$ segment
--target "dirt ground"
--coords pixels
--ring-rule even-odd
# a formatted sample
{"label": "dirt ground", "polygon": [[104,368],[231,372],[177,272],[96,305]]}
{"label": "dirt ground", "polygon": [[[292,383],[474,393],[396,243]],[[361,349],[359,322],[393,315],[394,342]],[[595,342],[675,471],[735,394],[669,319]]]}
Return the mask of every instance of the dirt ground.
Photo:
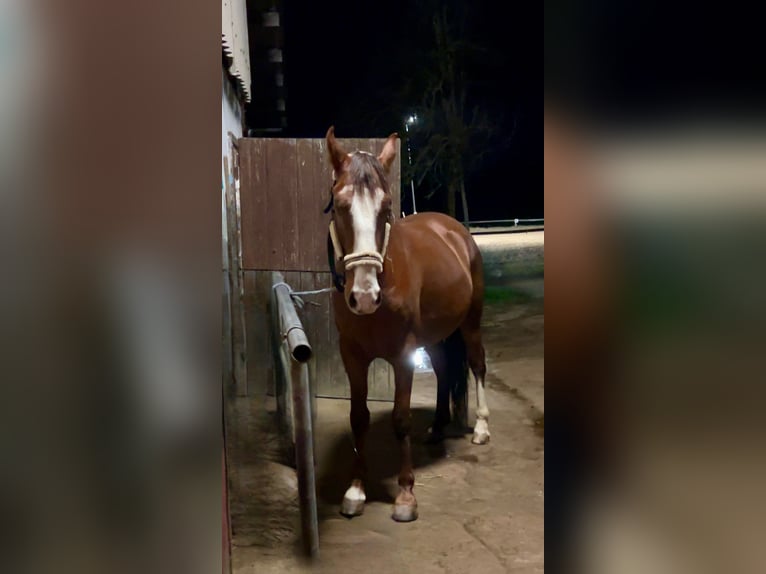
{"label": "dirt ground", "polygon": [[[235,574],[291,572],[450,573],[543,573],[544,448],[543,435],[543,307],[540,298],[524,303],[493,303],[487,307],[484,323],[485,345],[488,357],[487,397],[490,410],[491,444],[482,447],[470,443],[471,435],[454,437],[437,446],[426,445],[423,440],[432,419],[435,402],[435,379],[432,373],[417,373],[413,393],[413,452],[420,519],[409,524],[396,523],[390,517],[398,470],[398,449],[390,422],[392,403],[370,401],[371,423],[367,450],[370,480],[367,485],[367,504],[363,515],[349,520],[339,515],[339,504],[348,485],[352,454],[348,401],[319,399],[316,435],[317,474],[320,528],[320,559],[310,566],[300,558],[296,475],[281,453],[280,439],[274,432],[274,399],[259,403],[251,399],[232,399],[228,406],[230,486],[233,539],[232,561]],[[474,396],[471,384],[471,423]]]}

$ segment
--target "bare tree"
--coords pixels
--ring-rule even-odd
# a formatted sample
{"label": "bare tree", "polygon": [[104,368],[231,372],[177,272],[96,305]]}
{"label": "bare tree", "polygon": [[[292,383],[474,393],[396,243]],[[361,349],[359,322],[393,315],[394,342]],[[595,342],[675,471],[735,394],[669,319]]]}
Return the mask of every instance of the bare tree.
{"label": "bare tree", "polygon": [[404,174],[407,181],[414,180],[417,186],[428,180],[430,187],[429,197],[437,193],[446,193],[447,212],[455,218],[457,212],[457,196],[461,199],[463,221],[469,221],[468,200],[465,187],[466,175],[481,165],[497,132],[498,121],[491,122],[485,110],[467,104],[469,83],[467,69],[471,58],[487,56],[481,48],[469,42],[466,36],[466,19],[445,5],[434,9],[432,19],[433,46],[424,63],[417,70],[418,78],[410,83],[409,92],[417,90],[423,97],[416,109],[418,120],[411,131],[414,163],[405,167]]}

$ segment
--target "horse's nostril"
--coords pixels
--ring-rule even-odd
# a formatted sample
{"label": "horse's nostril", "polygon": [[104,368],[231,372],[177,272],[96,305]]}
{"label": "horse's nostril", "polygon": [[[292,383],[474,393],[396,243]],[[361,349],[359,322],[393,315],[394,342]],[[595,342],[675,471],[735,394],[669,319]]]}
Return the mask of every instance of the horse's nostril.
{"label": "horse's nostril", "polygon": [[349,298],[349,304],[351,308],[355,308],[357,306],[357,302],[355,297],[353,293],[352,293]]}
{"label": "horse's nostril", "polygon": [[381,303],[381,295],[379,292],[375,301],[375,304],[378,305]]}

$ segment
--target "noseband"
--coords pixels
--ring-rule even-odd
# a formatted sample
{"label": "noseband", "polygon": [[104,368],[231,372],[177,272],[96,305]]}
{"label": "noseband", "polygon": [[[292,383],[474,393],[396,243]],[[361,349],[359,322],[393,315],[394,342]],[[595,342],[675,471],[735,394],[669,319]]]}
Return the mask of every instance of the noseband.
{"label": "noseband", "polygon": [[[391,226],[390,222],[385,222],[384,238],[381,252],[368,251],[354,252],[344,255],[335,227],[334,219],[330,219],[329,228],[328,251],[328,260],[336,289],[340,291],[344,291],[345,277],[336,271],[336,266],[340,261],[345,272],[362,265],[373,265],[380,274],[383,270],[383,264],[388,245]],[[334,212],[334,206],[332,190],[337,182],[333,182],[331,189],[330,200],[323,213]]]}
{"label": "noseband", "polygon": [[361,265],[371,265],[375,266],[378,272],[382,272],[384,259],[387,249],[391,225],[386,221],[385,226],[383,246],[381,252],[365,251],[352,253],[344,255],[338,239],[333,219],[331,220],[329,227],[330,236],[337,261],[342,261],[344,269],[347,271]]}

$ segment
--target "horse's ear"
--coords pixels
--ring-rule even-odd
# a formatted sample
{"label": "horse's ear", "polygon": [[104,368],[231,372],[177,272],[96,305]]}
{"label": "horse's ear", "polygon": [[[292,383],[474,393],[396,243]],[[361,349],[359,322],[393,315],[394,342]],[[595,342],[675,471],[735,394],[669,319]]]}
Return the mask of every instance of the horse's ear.
{"label": "horse's ear", "polygon": [[337,141],[334,134],[334,126],[332,126],[327,130],[326,139],[330,162],[336,173],[339,173],[345,162],[348,161],[348,156]]}
{"label": "horse's ear", "polygon": [[398,134],[393,132],[387,139],[384,145],[383,149],[378,157],[378,159],[384,168],[386,172],[388,172],[396,156],[396,142],[398,138]]}

